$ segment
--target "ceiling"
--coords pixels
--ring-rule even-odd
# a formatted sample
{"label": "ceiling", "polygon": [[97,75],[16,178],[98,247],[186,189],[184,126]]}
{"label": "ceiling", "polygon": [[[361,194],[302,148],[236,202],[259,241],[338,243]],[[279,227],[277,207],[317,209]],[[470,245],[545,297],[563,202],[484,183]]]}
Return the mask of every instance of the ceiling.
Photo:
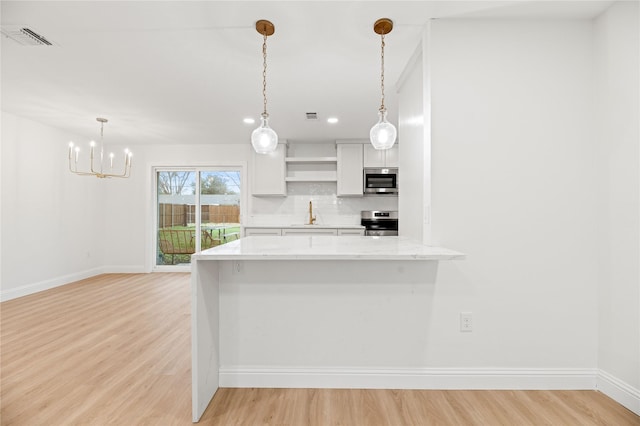
{"label": "ceiling", "polygon": [[[541,18],[590,19],[603,11],[612,2],[606,1],[473,1],[70,1],[1,1],[1,27],[26,26],[53,42],[55,46],[23,46],[2,35],[1,43],[1,109],[91,139],[100,132],[96,117],[106,117],[105,141],[130,145],[163,144],[247,143],[254,125],[243,124],[243,117],[258,119],[262,109],[262,36],[255,31],[255,21],[266,18],[275,24],[275,34],[268,39],[267,95],[270,124],[281,138],[292,140],[325,140],[366,137],[375,120],[380,101],[380,37],[371,29],[376,19],[386,16],[394,21],[394,30],[385,37],[385,96],[391,122],[397,123],[396,82],[419,44],[424,26],[432,18],[498,19]],[[316,112],[319,120],[306,120],[306,112]],[[328,117],[338,117],[339,123],[327,124]]]}

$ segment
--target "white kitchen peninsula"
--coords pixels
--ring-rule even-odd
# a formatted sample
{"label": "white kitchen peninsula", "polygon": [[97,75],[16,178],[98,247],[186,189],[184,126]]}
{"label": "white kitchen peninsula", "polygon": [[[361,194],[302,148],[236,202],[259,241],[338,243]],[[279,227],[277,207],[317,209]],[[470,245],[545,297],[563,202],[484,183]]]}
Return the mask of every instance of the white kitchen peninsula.
{"label": "white kitchen peninsula", "polygon": [[[318,374],[313,368],[328,365],[394,365],[400,357],[414,356],[410,347],[420,336],[404,336],[404,343],[396,340],[396,336],[413,332],[403,324],[413,321],[411,312],[427,312],[422,295],[434,290],[438,261],[465,258],[462,253],[444,248],[427,246],[401,237],[313,236],[269,237],[262,236],[245,238],[192,255],[192,414],[194,423],[198,421],[219,386],[279,386],[278,377],[290,377],[284,385],[294,387],[344,387],[345,383],[336,383],[330,376]],[[323,383],[305,381],[304,375],[295,375],[295,369],[315,372]],[[229,366],[240,366],[231,375],[237,379],[221,383],[222,371]],[[241,377],[251,376],[252,372],[260,372],[247,381]],[[413,362],[410,358],[401,362]]]}

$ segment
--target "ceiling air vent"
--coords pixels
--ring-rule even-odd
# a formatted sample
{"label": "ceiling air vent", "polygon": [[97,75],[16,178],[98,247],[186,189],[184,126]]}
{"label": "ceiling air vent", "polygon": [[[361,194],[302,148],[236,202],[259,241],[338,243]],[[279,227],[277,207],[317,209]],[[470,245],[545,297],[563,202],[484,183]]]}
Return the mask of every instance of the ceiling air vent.
{"label": "ceiling air vent", "polygon": [[317,113],[315,112],[307,112],[306,115],[306,119],[309,120],[317,120],[318,118]]}
{"label": "ceiling air vent", "polygon": [[46,38],[27,26],[16,25],[14,26],[2,26],[1,33],[21,45],[30,46],[50,46],[54,44],[46,39]]}

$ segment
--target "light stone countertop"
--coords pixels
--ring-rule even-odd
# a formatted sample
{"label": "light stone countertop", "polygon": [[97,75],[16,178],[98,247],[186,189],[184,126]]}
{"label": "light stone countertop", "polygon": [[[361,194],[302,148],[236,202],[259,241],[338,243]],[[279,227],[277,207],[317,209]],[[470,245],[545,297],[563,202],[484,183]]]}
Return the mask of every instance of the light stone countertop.
{"label": "light stone countertop", "polygon": [[425,245],[417,241],[401,237],[387,236],[383,237],[367,236],[252,236],[243,238],[194,254],[192,260],[318,260],[448,260],[465,259],[465,254],[450,249]]}

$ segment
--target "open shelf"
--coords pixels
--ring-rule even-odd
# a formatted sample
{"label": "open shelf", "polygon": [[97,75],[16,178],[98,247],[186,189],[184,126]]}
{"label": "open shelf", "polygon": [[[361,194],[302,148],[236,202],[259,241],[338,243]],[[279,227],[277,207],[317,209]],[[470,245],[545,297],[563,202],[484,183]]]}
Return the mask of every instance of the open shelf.
{"label": "open shelf", "polygon": [[286,177],[285,180],[287,182],[335,182],[337,181],[337,177],[333,176],[335,177]]}
{"label": "open shelf", "polygon": [[287,154],[285,158],[286,171],[285,182],[294,188],[301,184],[300,191],[304,184],[312,184],[316,186],[329,186],[337,184],[337,152],[335,143],[315,144],[308,144],[302,143],[296,144],[292,143],[287,146]]}
{"label": "open shelf", "polygon": [[337,163],[337,157],[286,157],[284,162],[291,163],[307,163],[311,164],[318,163]]}

